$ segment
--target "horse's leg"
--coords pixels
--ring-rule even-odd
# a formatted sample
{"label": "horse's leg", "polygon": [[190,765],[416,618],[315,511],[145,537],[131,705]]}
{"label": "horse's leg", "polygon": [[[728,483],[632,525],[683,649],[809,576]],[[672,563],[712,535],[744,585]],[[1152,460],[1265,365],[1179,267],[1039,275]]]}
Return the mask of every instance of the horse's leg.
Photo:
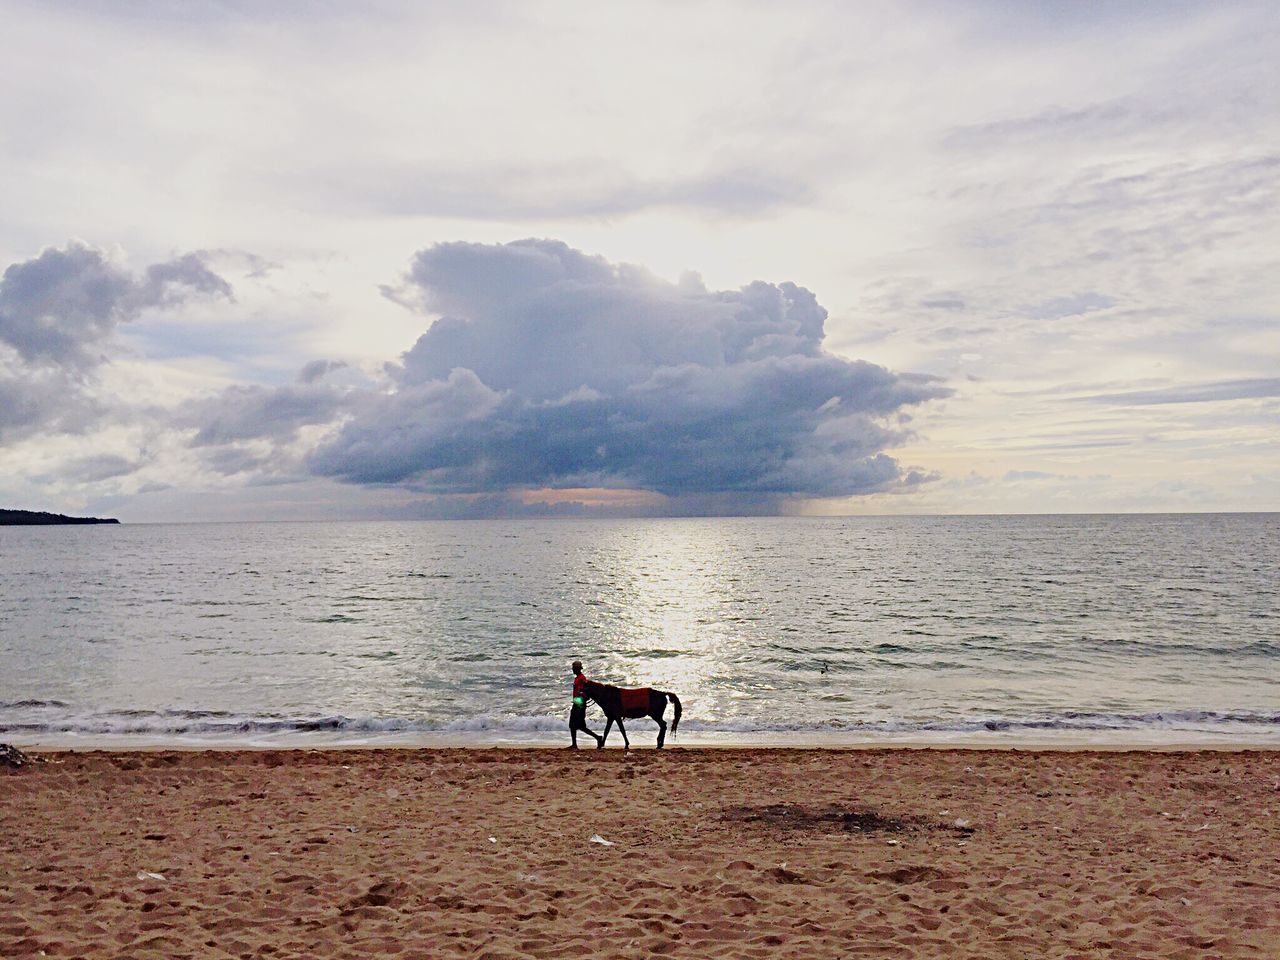
{"label": "horse's leg", "polygon": [[602,749],[612,726],[614,722],[614,717],[608,716],[603,735],[598,740],[598,749]]}
{"label": "horse's leg", "polygon": [[650,706],[649,715],[659,726],[657,742],[657,749],[663,749],[667,727],[664,717],[666,702],[666,695],[660,692],[650,690]]}
{"label": "horse's leg", "polygon": [[624,749],[629,750],[629,742],[621,716],[619,716],[617,723],[620,731],[624,738]]}

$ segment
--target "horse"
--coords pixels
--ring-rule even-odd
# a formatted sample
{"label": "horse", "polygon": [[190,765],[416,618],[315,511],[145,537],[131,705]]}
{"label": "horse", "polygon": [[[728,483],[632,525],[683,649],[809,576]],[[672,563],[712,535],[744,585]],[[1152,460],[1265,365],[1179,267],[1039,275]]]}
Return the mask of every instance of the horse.
{"label": "horse", "polygon": [[670,729],[672,734],[676,733],[682,710],[681,702],[676,694],[648,688],[628,689],[587,680],[584,689],[584,697],[597,703],[608,718],[605,729],[597,748],[602,748],[612,726],[616,722],[624,738],[625,748],[629,750],[629,742],[623,722],[623,717],[633,719],[648,716],[659,724],[657,748],[663,749],[667,728],[663,715],[668,701],[674,705],[674,714]]}

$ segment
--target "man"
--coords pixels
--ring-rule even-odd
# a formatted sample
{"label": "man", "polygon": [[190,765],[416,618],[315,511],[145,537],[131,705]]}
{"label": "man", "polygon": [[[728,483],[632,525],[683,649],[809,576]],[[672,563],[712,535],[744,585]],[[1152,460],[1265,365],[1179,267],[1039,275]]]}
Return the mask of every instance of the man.
{"label": "man", "polygon": [[581,730],[595,739],[598,748],[602,747],[603,739],[588,728],[585,723],[586,708],[585,689],[587,679],[583,673],[583,667],[581,661],[573,661],[572,670],[575,677],[573,688],[573,701],[571,709],[569,724],[572,742],[571,749],[578,749],[577,740],[577,732]]}

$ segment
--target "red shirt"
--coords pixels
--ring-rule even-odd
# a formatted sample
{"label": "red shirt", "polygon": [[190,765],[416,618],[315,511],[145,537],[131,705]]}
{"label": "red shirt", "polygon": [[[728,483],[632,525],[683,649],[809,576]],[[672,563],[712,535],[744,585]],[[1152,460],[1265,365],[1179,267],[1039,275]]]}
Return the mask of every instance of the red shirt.
{"label": "red shirt", "polygon": [[584,674],[579,674],[575,676],[573,688],[573,695],[575,698],[584,696],[585,687],[587,680]]}

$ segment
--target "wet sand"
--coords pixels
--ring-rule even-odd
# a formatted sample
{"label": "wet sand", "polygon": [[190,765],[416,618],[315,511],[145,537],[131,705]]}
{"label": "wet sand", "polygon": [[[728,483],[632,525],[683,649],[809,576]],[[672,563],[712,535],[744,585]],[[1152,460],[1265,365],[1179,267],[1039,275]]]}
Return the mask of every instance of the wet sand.
{"label": "wet sand", "polygon": [[999,957],[1280,957],[1280,752],[694,749],[630,752],[524,749],[180,751],[46,753],[43,762],[0,774],[0,956],[177,957]]}

